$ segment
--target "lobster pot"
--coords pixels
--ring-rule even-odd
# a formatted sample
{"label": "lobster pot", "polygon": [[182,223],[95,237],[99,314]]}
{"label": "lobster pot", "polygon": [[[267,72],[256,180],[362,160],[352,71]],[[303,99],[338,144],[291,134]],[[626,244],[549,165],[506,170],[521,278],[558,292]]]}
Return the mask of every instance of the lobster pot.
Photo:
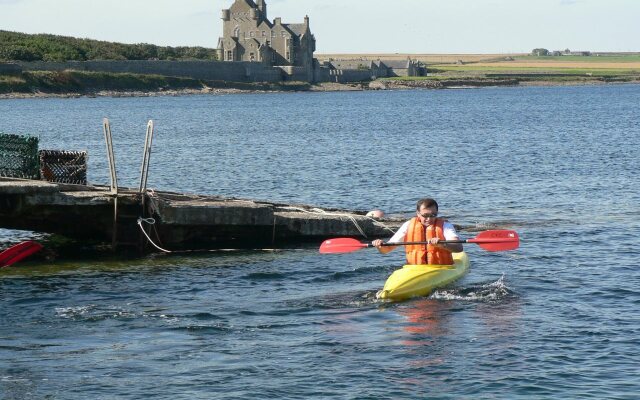
{"label": "lobster pot", "polygon": [[11,134],[0,133],[0,177],[8,177],[28,179],[39,179],[38,138],[34,137],[28,137]]}
{"label": "lobster pot", "polygon": [[40,165],[40,173],[41,179],[51,182],[61,183],[87,185],[87,161],[88,157],[86,151],[41,150],[39,153]]}

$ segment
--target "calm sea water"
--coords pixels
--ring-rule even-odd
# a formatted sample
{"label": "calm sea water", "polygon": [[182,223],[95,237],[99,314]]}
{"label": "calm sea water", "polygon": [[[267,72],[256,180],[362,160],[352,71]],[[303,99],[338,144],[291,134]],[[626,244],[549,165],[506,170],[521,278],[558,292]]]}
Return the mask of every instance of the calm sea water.
{"label": "calm sea water", "polygon": [[[389,273],[404,263],[401,250],[385,256],[369,250],[343,255],[320,256],[314,246],[293,250],[148,257],[136,260],[59,260],[50,264],[28,263],[0,271],[0,399],[164,398],[168,399],[325,398],[364,399],[394,398],[475,399],[553,398],[636,399],[640,390],[640,272],[638,244],[640,233],[640,132],[638,104],[640,85],[542,88],[489,88],[477,90],[269,94],[182,97],[15,100],[0,100],[0,131],[38,135],[42,148],[90,151],[89,180],[107,184],[108,173],[100,119],[111,118],[121,185],[136,186],[147,119],[154,119],[157,126],[148,185],[153,188],[358,209],[382,208],[389,213],[410,214],[418,197],[431,196],[439,200],[442,214],[464,227],[460,235],[471,238],[480,230],[497,227],[518,230],[523,241],[516,252],[487,253],[469,244],[471,272],[453,286],[427,297],[394,304],[374,300]],[[30,233],[0,231],[0,243],[16,241]]]}

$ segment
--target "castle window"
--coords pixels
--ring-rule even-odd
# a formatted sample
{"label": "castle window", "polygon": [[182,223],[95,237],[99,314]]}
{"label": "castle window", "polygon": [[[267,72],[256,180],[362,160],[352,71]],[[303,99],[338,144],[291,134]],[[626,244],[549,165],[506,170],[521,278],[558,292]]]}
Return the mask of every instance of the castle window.
{"label": "castle window", "polygon": [[227,51],[227,61],[232,61],[233,59],[233,52],[231,51]]}
{"label": "castle window", "polygon": [[288,50],[286,53],[286,59],[290,61],[290,53]]}
{"label": "castle window", "polygon": [[250,55],[250,61],[255,61],[255,53],[251,52]]}
{"label": "castle window", "polygon": [[271,31],[271,37],[274,38],[276,37],[276,32],[275,31]]}
{"label": "castle window", "polygon": [[262,31],[262,37],[266,37],[266,31]]}
{"label": "castle window", "polygon": [[253,31],[250,32],[250,36],[251,38],[255,37],[255,32]]}
{"label": "castle window", "polygon": [[286,36],[286,31],[281,31],[281,35],[284,39]]}

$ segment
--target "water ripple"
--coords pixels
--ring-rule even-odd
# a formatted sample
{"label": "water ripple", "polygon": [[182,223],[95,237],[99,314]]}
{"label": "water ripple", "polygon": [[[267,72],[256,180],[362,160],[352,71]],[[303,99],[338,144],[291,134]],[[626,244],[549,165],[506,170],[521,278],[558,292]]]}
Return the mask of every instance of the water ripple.
{"label": "water ripple", "polygon": [[[329,257],[318,254],[316,243],[276,252],[197,253],[124,259],[113,256],[97,259],[80,255],[51,263],[36,261],[0,270],[0,398],[94,398],[287,398],[354,398],[633,399],[640,391],[637,376],[640,291],[637,238],[640,234],[639,130],[636,117],[640,85],[542,88],[491,88],[469,91],[409,91],[350,93],[288,93],[152,98],[0,100],[2,132],[31,132],[40,137],[40,148],[88,149],[90,182],[108,183],[108,169],[100,122],[107,113],[112,122],[120,185],[136,187],[147,119],[153,116],[157,125],[148,186],[159,189],[365,210],[380,208],[390,215],[411,216],[416,199],[429,195],[439,200],[441,213],[457,224],[464,239],[488,229],[517,229],[522,246],[515,252],[490,253],[472,244],[464,245],[472,262],[468,276],[430,296],[393,304],[374,299],[389,274],[405,262],[400,249],[385,256],[371,250]],[[0,230],[0,248],[33,237],[34,233]]]}

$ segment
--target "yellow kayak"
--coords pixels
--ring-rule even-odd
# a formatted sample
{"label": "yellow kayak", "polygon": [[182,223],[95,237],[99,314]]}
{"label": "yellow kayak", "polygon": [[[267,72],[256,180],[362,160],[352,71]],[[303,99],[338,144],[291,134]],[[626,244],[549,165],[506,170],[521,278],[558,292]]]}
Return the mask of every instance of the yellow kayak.
{"label": "yellow kayak", "polygon": [[376,297],[380,299],[401,300],[413,297],[426,296],[431,293],[434,289],[445,286],[457,280],[467,273],[470,264],[468,255],[463,252],[459,253],[453,253],[454,265],[405,265],[404,267],[393,272],[387,280],[382,290],[377,293]]}

